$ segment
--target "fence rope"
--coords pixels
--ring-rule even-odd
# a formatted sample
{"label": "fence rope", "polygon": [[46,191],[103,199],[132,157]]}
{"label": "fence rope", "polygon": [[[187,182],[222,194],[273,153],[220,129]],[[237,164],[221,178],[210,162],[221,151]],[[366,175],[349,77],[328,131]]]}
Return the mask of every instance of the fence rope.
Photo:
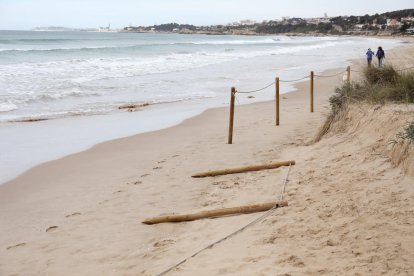
{"label": "fence rope", "polygon": [[238,105],[240,106],[241,105],[236,94],[235,95],[235,99]]}
{"label": "fence rope", "polygon": [[303,77],[298,79],[290,80],[278,80],[281,82],[289,83],[290,82],[294,82],[302,80],[309,78],[309,76],[305,76]]}
{"label": "fence rope", "polygon": [[341,71],[335,74],[329,75],[318,75],[316,74],[313,76],[318,77],[323,77],[321,78],[326,77],[332,77],[337,76],[344,73],[345,71],[346,73],[346,70],[344,71],[345,70]]}
{"label": "fence rope", "polygon": [[[275,82],[273,82],[263,87],[255,90],[247,91],[236,91],[236,93],[243,94],[247,94],[260,92],[270,87],[271,86],[275,85]],[[335,77],[347,71],[345,70],[344,70],[337,73],[329,75],[320,75],[316,74],[313,76],[320,78],[324,78]],[[310,76],[304,76],[304,77],[296,79],[290,80],[278,80],[281,82],[287,83],[294,82],[310,78]],[[407,67],[409,68],[405,68],[396,70],[397,71],[403,71],[407,70],[414,69],[414,67]],[[350,71],[356,73],[360,73],[363,71],[351,69]]]}
{"label": "fence rope", "polygon": [[[202,252],[220,243],[241,232],[250,226],[264,219],[270,215],[277,207],[277,205],[275,205],[265,213],[237,230],[218,240],[203,248],[192,255],[184,259],[178,263],[172,266],[166,270],[158,274],[157,275],[157,276],[161,276],[166,274],[172,270],[176,268],[187,261],[188,260],[194,257],[195,257]],[[283,187],[280,198],[283,199],[283,194],[285,190],[286,184],[288,180],[290,173],[292,164],[290,164],[289,167],[287,174],[284,180]]]}
{"label": "fence rope", "polygon": [[256,90],[248,91],[236,91],[236,93],[245,94],[260,92],[260,91],[264,90],[269,87],[275,84],[275,82],[273,82],[268,85],[262,88]]}

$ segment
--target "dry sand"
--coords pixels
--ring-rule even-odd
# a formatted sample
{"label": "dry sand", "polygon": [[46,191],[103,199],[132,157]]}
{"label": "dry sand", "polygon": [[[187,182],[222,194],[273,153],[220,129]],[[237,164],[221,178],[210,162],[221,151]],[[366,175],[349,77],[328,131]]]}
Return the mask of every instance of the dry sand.
{"label": "dry sand", "polygon": [[[227,145],[228,112],[226,108],[213,109],[172,128],[102,143],[89,150],[38,166],[0,188],[0,275],[153,275],[159,273],[211,243],[236,230],[262,214],[243,215],[173,224],[145,225],[140,223],[145,217],[168,213],[183,213],[271,201],[279,198],[288,168],[200,179],[189,177],[196,172],[293,159],[297,163],[291,170],[285,196],[290,206],[274,210],[270,216],[235,236],[201,253],[168,274],[177,275],[412,275],[414,268],[414,197],[413,146],[401,145],[393,148],[388,144],[414,115],[414,105],[391,105],[371,107],[355,104],[340,122],[318,143],[311,142],[329,110],[328,98],[343,79],[341,76],[316,79],[315,113],[309,113],[308,82],[297,84],[297,91],[281,96],[281,126],[275,126],[273,101],[237,107],[233,145]],[[412,43],[402,49],[388,54],[387,59],[392,60],[400,67],[414,65]],[[406,159],[397,158],[405,148]],[[327,76],[339,70],[324,72]],[[358,61],[354,69],[365,62]]]}

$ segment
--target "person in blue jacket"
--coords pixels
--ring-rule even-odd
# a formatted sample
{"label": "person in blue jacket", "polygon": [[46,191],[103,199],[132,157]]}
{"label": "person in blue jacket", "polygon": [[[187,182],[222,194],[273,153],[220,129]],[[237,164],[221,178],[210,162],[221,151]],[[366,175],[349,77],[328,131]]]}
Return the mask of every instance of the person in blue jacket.
{"label": "person in blue jacket", "polygon": [[368,50],[366,54],[367,58],[368,67],[371,67],[372,57],[373,59],[374,54],[373,50],[372,52],[370,47],[369,49],[368,47]]}
{"label": "person in blue jacket", "polygon": [[380,67],[382,67],[383,61],[383,60],[385,57],[385,53],[381,46],[379,46],[377,51],[376,56],[378,59],[379,68]]}

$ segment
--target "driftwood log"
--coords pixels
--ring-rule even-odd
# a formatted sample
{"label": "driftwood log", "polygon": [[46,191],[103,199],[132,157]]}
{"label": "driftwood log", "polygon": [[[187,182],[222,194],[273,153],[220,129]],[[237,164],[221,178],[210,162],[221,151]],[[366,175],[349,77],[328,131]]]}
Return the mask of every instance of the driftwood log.
{"label": "driftwood log", "polygon": [[150,218],[145,219],[142,223],[150,225],[155,224],[169,222],[178,222],[191,221],[206,218],[210,218],[238,214],[244,214],[267,211],[274,207],[276,208],[285,206],[289,205],[287,201],[279,201],[275,202],[265,203],[259,204],[228,208],[214,210],[204,211],[198,213],[181,215],[169,215]]}
{"label": "driftwood log", "polygon": [[228,169],[212,171],[194,174],[192,177],[197,178],[206,177],[210,177],[222,175],[240,173],[254,171],[264,170],[277,168],[283,166],[295,165],[295,161],[291,160],[291,161],[276,162],[274,163],[258,165],[243,167]]}

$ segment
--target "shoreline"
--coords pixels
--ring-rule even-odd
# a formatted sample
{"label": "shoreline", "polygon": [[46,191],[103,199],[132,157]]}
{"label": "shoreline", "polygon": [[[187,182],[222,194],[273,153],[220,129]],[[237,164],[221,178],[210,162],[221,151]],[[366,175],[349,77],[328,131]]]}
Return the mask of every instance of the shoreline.
{"label": "shoreline", "polygon": [[[15,138],[5,139],[2,145],[6,148],[12,147],[16,143],[23,145],[23,147],[19,148],[20,155],[15,152],[6,152],[3,156],[2,167],[4,168],[3,177],[0,181],[0,185],[3,185],[31,168],[45,162],[58,159],[70,154],[76,153],[90,148],[99,143],[110,140],[164,128],[179,124],[185,119],[198,114],[212,107],[228,104],[227,92],[219,92],[226,94],[223,102],[218,94],[216,98],[210,99],[193,100],[169,104],[146,107],[143,112],[157,118],[158,122],[150,126],[145,122],[145,118],[141,118],[140,111],[136,112],[120,112],[104,115],[73,117],[35,122],[31,123],[20,123],[24,128],[30,131],[14,130],[19,126],[10,124],[0,129],[4,137],[12,136]],[[172,112],[186,113],[179,116],[172,121],[170,116],[167,123],[163,122],[163,112],[168,112],[169,109],[176,110]],[[64,139],[57,145],[52,144],[46,148],[42,146],[41,141],[46,140],[59,141],[59,133],[63,133]],[[24,148],[35,149],[40,149],[31,155],[30,161],[25,159]],[[245,99],[243,104],[253,101],[256,102],[267,101],[267,99],[256,98],[258,99]],[[245,83],[245,88],[254,88],[260,84],[252,82],[251,84]],[[34,135],[36,138],[29,141],[21,141],[22,137],[29,136]],[[324,67],[331,68],[340,68],[335,64],[332,63]],[[292,86],[288,85],[284,91],[282,82],[282,94],[286,89],[295,90]],[[115,126],[114,130],[109,133],[102,130],[111,128]],[[344,60],[344,69],[349,62],[351,60]],[[49,132],[46,130],[47,126],[52,126]],[[81,130],[79,138],[74,136]],[[116,121],[123,123],[123,129]],[[287,79],[294,79],[294,77],[289,75]],[[77,123],[81,125],[81,129],[76,127]],[[135,129],[131,129],[128,124],[133,125]],[[94,126],[95,124],[100,125],[101,129]],[[147,125],[144,127],[135,127],[138,125]],[[180,106],[185,107],[184,110],[180,110]],[[326,70],[321,68],[321,73]],[[284,73],[289,74],[289,69]],[[96,129],[92,132],[88,129]],[[24,160],[23,164],[18,160]],[[402,45],[398,47],[403,47],[407,45]],[[55,151],[51,150],[54,146]],[[72,137],[77,139],[68,139]]]}
{"label": "shoreline", "polygon": [[[41,124],[46,127],[39,127],[41,130],[51,126],[59,131],[63,131],[59,125],[62,123],[71,126],[69,129],[73,128],[72,132],[76,134],[75,125],[79,124],[84,125],[86,121],[91,126],[95,124],[101,125],[105,128],[112,127],[119,120],[123,121],[123,130],[117,131],[117,135],[113,136],[106,134],[107,138],[94,139],[90,138],[85,138],[91,141],[94,140],[95,142],[84,144],[79,146],[71,147],[62,154],[53,154],[46,160],[39,162],[32,163],[28,166],[26,165],[24,171],[18,170],[21,172],[0,180],[0,186],[4,185],[30,170],[44,163],[52,162],[73,154],[88,150],[99,144],[114,140],[165,129],[166,128],[174,127],[195,116],[199,116],[207,110],[218,108],[228,108],[229,102],[223,104],[213,103],[217,100],[213,98],[211,99],[196,99],[188,101],[157,104],[146,106],[143,112],[149,113],[149,111],[154,112],[152,116],[158,116],[159,118],[155,128],[150,126],[137,130],[132,134],[128,129],[127,124],[136,124],[138,119],[138,124],[145,124],[145,118],[141,119],[138,117],[141,110],[137,110],[137,112],[119,112],[114,113],[79,117],[75,116],[31,122],[13,122],[3,123],[7,127],[0,130],[6,136],[8,128],[18,128],[20,124],[26,127],[36,127]],[[171,109],[184,114],[167,123],[159,123],[162,118],[162,111]],[[302,82],[298,82],[293,85],[287,84],[288,92],[281,91],[281,95],[296,91],[298,85]],[[342,68],[336,67],[325,70],[321,70],[320,74],[331,74],[328,72],[336,72]],[[361,65],[361,60],[354,59],[349,61],[345,61],[343,69],[345,69],[347,63],[351,63]],[[248,104],[254,104],[262,102],[271,102],[271,100],[257,100],[255,98],[253,103],[248,103],[244,102],[243,105]],[[211,101],[212,103],[208,104],[195,105],[198,101],[202,101],[206,102]],[[400,48],[403,48],[407,45],[403,45],[391,51],[395,51]],[[70,139],[61,145],[69,145]],[[8,167],[9,176],[13,168]],[[9,160],[14,157],[3,157]],[[113,123],[104,123],[107,121]],[[95,130],[99,133],[99,129]],[[16,136],[16,140],[20,139]],[[37,145],[32,146],[37,148]]]}
{"label": "shoreline", "polygon": [[[58,157],[34,165],[15,176],[4,181],[0,181],[0,186],[8,184],[31,170],[43,164],[53,162],[64,158],[68,156],[75,155],[90,150],[99,144],[125,138],[132,137],[148,133],[155,133],[159,131],[176,127],[188,120],[202,115],[210,110],[221,109],[229,109],[229,101],[221,105],[213,104],[213,106],[208,104],[201,108],[192,107],[192,102],[196,102],[200,100],[190,100],[190,101],[166,103],[150,105],[143,111],[154,110],[157,106],[161,106],[168,110],[172,105],[172,109],[183,109],[185,114],[191,114],[189,115],[180,116],[174,120],[159,128],[139,131],[138,133],[124,135],[114,138],[106,139],[74,151],[64,155],[58,154]],[[83,121],[101,121],[105,118],[112,118],[108,121],[113,121],[108,126],[113,124],[116,121],[123,118],[126,122],[132,124],[134,119],[133,112],[118,112],[116,113],[96,115],[101,117],[89,116],[84,116],[80,118],[75,117],[77,116],[29,122],[10,122],[4,123],[10,126],[17,127],[19,123],[25,125],[46,124],[59,125],[60,122],[67,123],[76,124]],[[292,85],[290,84],[286,84],[287,91],[281,90],[281,96],[292,93],[297,92],[299,86],[308,81],[306,80],[297,82]],[[247,102],[252,100],[247,97],[241,105],[251,105],[263,103],[271,103],[275,100],[260,100],[250,103]],[[336,72],[342,68],[338,67],[320,71],[320,74],[329,74],[332,72]],[[158,114],[164,109],[157,110]],[[202,102],[210,99],[201,99]],[[343,69],[345,73],[345,64]],[[140,110],[136,112],[139,114]]]}

